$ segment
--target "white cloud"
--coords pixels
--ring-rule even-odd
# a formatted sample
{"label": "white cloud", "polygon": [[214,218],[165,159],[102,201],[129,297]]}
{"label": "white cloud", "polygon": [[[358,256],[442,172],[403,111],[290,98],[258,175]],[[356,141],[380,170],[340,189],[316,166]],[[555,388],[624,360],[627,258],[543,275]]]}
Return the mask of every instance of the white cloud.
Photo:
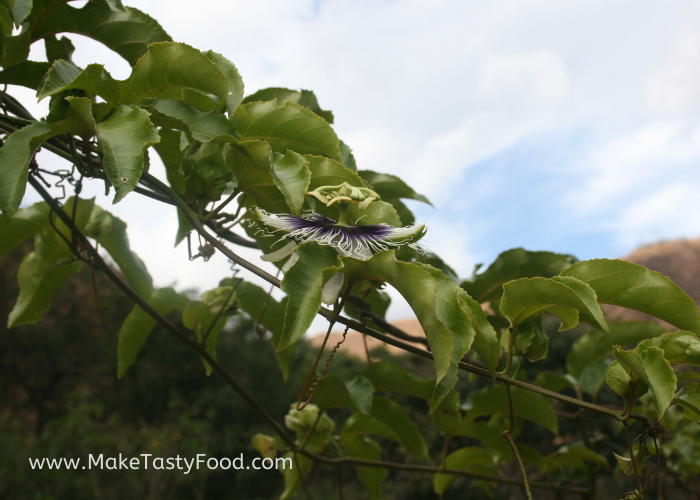
{"label": "white cloud", "polygon": [[650,76],[647,85],[647,94],[648,106],[652,111],[661,113],[670,112],[677,112],[684,113],[696,111],[700,102],[700,31],[695,27],[691,28],[687,27],[670,41],[665,59],[659,70]]}
{"label": "white cloud", "polygon": [[522,104],[532,102],[541,105],[563,101],[568,95],[569,85],[567,73],[564,63],[558,55],[548,50],[542,50],[530,53],[509,55],[497,55],[487,58],[484,65],[483,75],[476,89],[476,97],[494,100],[515,98]]}
{"label": "white cloud", "polygon": [[[684,181],[700,159],[700,31],[700,7],[688,0],[674,2],[515,0],[464,2],[453,0],[387,2],[326,0],[261,1],[199,0],[195,7],[179,0],[139,0],[138,8],[154,16],[175,40],[222,53],[238,66],[249,93],[268,85],[313,89],[322,106],[335,112],[337,134],[353,148],[360,167],[397,174],[431,197],[439,209],[429,216],[431,246],[467,275],[471,270],[471,255],[484,255],[466,226],[458,230],[464,235],[457,238],[448,229],[455,216],[446,209],[456,204],[475,164],[498,156],[521,142],[563,131],[580,130],[592,139],[575,159],[546,174],[559,178],[553,197],[583,232],[592,233],[604,212],[612,228],[622,232],[615,245],[649,240],[661,232],[669,238],[695,229],[690,221],[664,227],[678,206],[696,215],[694,184]],[[170,250],[176,225],[173,210],[159,211],[150,201],[134,202],[134,194],[113,209],[130,224],[133,241],[160,283],[212,286],[227,270],[226,263],[187,264],[184,249]],[[77,48],[75,59],[81,66],[96,60],[105,64],[116,78],[126,78],[129,68],[94,42],[72,35]],[[500,193],[495,186],[492,195],[508,207],[513,218],[524,217],[516,193]],[[652,214],[643,215],[643,207],[658,207]],[[510,168],[523,168],[515,157]],[[23,91],[22,99],[31,99],[31,93]]]}
{"label": "white cloud", "polygon": [[700,158],[700,124],[688,124],[686,120],[674,120],[656,121],[642,125],[617,137],[610,137],[600,141],[598,148],[594,149],[577,164],[579,175],[586,175],[587,179],[568,194],[567,202],[581,214],[604,211],[608,211],[622,200],[635,197],[635,193],[659,186],[659,182],[685,175]]}
{"label": "white cloud", "polygon": [[622,251],[644,244],[652,243],[663,239],[694,238],[700,234],[700,182],[689,183],[679,182],[674,182],[638,200],[622,211],[613,223],[616,236],[616,243]]}

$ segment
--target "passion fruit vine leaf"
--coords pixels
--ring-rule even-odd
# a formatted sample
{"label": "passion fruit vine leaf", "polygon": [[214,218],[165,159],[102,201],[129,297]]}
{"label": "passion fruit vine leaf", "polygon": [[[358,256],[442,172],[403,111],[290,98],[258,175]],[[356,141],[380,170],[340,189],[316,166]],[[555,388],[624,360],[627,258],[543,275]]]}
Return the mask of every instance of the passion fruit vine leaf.
{"label": "passion fruit vine leaf", "polygon": [[[282,288],[289,296],[285,321],[285,333],[278,349],[282,350],[296,341],[309,327],[321,304],[321,289],[338,271],[346,275],[348,284],[366,280],[384,281],[397,289],[412,307],[429,341],[434,358],[437,377],[435,390],[431,400],[432,413],[456,382],[457,363],[475,341],[476,332],[473,323],[483,329],[483,325],[473,320],[474,312],[460,296],[458,287],[439,271],[422,264],[397,261],[392,250],[380,252],[367,261],[338,256],[332,248],[311,242],[298,246],[299,259],[286,274],[282,282]],[[495,350],[499,349],[495,332],[490,340],[484,340],[495,344]]]}
{"label": "passion fruit vine leaf", "polygon": [[290,102],[286,102],[281,107],[276,100],[265,102],[251,102],[240,106],[236,111],[232,119],[243,139],[252,140],[266,140],[275,152],[284,153],[289,149],[303,155],[308,154],[326,156],[341,162],[341,156],[338,138],[330,125],[322,118],[300,105]]}
{"label": "passion fruit vine leaf", "polygon": [[144,152],[152,145],[159,142],[160,138],[156,129],[150,121],[148,112],[138,107],[119,106],[109,118],[96,126],[100,145],[103,150],[103,168],[110,182],[115,188],[114,204],[120,201],[135,188],[141,177],[144,166]]}
{"label": "passion fruit vine leaf", "polygon": [[123,104],[135,104],[146,98],[173,99],[184,101],[202,111],[209,111],[217,105],[207,96],[212,95],[225,108],[228,96],[228,81],[219,68],[208,58],[198,50],[185,44],[172,42],[163,42],[150,45],[147,53],[140,58],[133,68],[131,75],[124,81],[115,80],[100,64],[91,64],[84,70],[64,60],[56,61],[47,74],[43,84],[38,92],[38,99],[42,99],[62,91],[73,89],[81,89],[98,95],[113,107]]}
{"label": "passion fruit vine leaf", "polygon": [[596,301],[595,291],[579,280],[538,278],[514,280],[504,285],[504,293],[500,303],[500,309],[503,315],[510,319],[511,327],[515,328],[532,315],[545,310],[559,317],[563,321],[560,330],[570,329],[578,324],[579,315],[586,321],[607,331],[609,329],[599,305]]}
{"label": "passion fruit vine leaf", "polygon": [[0,149],[0,206],[5,222],[9,221],[11,217],[17,210],[25,193],[28,176],[29,164],[38,148],[45,139],[49,131],[49,125],[44,122],[36,122],[18,130],[7,136],[3,145]]}
{"label": "passion fruit vine leaf", "polygon": [[700,333],[700,313],[694,301],[669,278],[636,264],[620,260],[597,259],[577,263],[561,272],[561,276],[574,277],[586,283],[595,291],[600,303],[611,304],[629,308],[657,317],[683,330],[688,330],[697,334]]}

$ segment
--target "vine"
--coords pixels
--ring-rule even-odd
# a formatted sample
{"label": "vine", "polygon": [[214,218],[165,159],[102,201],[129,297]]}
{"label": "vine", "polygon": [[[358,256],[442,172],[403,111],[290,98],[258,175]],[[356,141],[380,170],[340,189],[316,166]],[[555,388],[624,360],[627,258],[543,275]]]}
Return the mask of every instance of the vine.
{"label": "vine", "polygon": [[[402,200],[429,201],[397,177],[358,169],[350,148],[334,134],[332,113],[321,108],[312,92],[271,88],[243,97],[243,82],[234,64],[223,56],[173,42],[153,19],[116,1],[92,0],[80,12],[116,26],[127,21],[133,29],[95,32],[89,24],[70,24],[76,9],[61,2],[17,2],[1,13],[22,32],[3,38],[5,55],[0,83],[27,86],[51,101],[47,117],[37,121],[6,89],[2,93],[0,165],[0,255],[34,235],[36,248],[19,269],[20,296],[7,322],[10,327],[38,321],[65,280],[84,262],[90,267],[96,306],[102,317],[95,271],[103,272],[136,305],[121,328],[118,351],[120,377],[135,362],[145,339],[144,324],[157,324],[198,356],[262,417],[280,439],[274,453],[289,453],[296,465],[282,497],[313,490],[302,462],[330,464],[338,467],[338,496],[342,498],[342,465],[351,464],[372,498],[381,498],[386,469],[432,473],[435,492],[442,496],[454,476],[519,487],[532,499],[531,487],[595,497],[595,473],[613,457],[601,455],[602,442],[591,438],[580,415],[591,411],[623,426],[629,458],[614,454],[621,471],[635,478],[638,487],[624,498],[642,498],[658,468],[657,489],[665,476],[684,487],[698,472],[684,472],[661,459],[676,454],[675,443],[661,440],[660,421],[691,437],[700,419],[700,385],[691,377],[680,378],[678,366],[700,367],[700,314],[692,299],[669,279],[630,262],[607,260],[578,261],[570,256],[517,249],[505,252],[485,271],[461,282],[449,266],[420,242],[426,231]],[[156,289],[144,263],[130,250],[124,222],[80,196],[85,182],[102,182],[121,203],[131,192],[178,208],[180,241],[186,239],[189,260],[221,253],[235,266],[234,275],[194,300],[169,289]],[[216,342],[229,317],[241,313],[255,319],[260,338],[269,338],[284,378],[294,360],[294,348],[318,314],[329,322],[328,331],[297,402],[287,417],[308,423],[284,428],[216,359]],[[43,78],[22,70],[29,44],[46,36],[36,28],[48,8],[59,11],[51,31],[88,35],[123,55],[133,67],[128,79],[116,82],[99,64],[79,69],[67,53],[49,63],[30,64]],[[546,455],[516,445],[519,421],[527,420],[557,434],[557,414],[575,420],[583,440]],[[552,317],[562,331],[585,323],[566,360],[566,373],[544,371],[531,381],[527,372],[548,356]],[[425,438],[404,408],[385,394],[402,393],[425,401],[433,423],[444,439],[437,467],[433,465]],[[349,380],[327,372],[332,359],[351,330],[363,336],[368,366]],[[423,379],[390,362],[373,359],[366,344],[366,335],[433,363],[434,379]],[[390,285],[410,304],[426,336],[410,335],[385,320]],[[672,333],[654,323],[608,323],[600,304],[612,304],[650,314],[678,328]],[[392,439],[422,464],[383,460],[379,441]],[[259,249],[277,268],[276,275],[240,256],[230,245]],[[46,170],[35,159],[40,147],[71,163],[71,170]],[[342,338],[330,353],[319,377],[316,371],[335,323],[345,326]],[[151,151],[158,155],[165,166],[167,182],[148,172]],[[238,276],[239,267],[272,285],[267,292]],[[620,409],[597,403],[602,390],[623,398]],[[514,459],[523,479],[501,477],[500,467]],[[44,201],[31,207],[21,206],[28,183]],[[466,392],[458,376],[463,371],[484,380]],[[530,480],[524,464],[530,460],[549,481]],[[587,476],[587,487],[560,484],[571,474]],[[336,433],[336,407],[352,411]],[[180,310],[186,331],[174,325],[165,315]],[[635,454],[630,427],[637,422],[643,424]],[[480,446],[453,449],[460,437],[478,441]],[[488,438],[494,431],[507,441],[507,450]],[[280,303],[271,296],[273,286],[285,293]],[[192,231],[199,241],[198,253],[192,256]],[[108,265],[97,249],[109,254],[115,266]],[[650,456],[656,456],[652,469],[644,474]],[[75,194],[65,201],[67,182]],[[23,278],[28,275],[45,277],[37,282]]]}

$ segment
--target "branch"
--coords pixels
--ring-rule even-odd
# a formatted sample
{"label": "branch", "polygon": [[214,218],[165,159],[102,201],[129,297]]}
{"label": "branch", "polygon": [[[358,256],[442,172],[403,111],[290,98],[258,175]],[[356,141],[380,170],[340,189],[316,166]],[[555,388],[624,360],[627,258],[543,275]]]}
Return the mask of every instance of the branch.
{"label": "branch", "polygon": [[[205,230],[198,217],[175,192],[152,175],[146,173],[141,177],[146,183],[155,186],[179,208],[197,231],[210,243],[235,263],[259,276],[275,286],[280,287],[280,280],[237,255],[217,239],[213,237]],[[494,377],[502,382],[550,397],[592,411],[607,415],[620,421],[620,411],[585,402],[526,383],[498,375]],[[429,352],[383,334],[370,328],[362,328],[361,323],[339,316],[337,321],[359,332],[363,332],[377,339],[406,351],[428,359],[434,359]],[[460,361],[458,367],[465,371],[486,377],[492,377],[488,370]],[[44,143],[43,147],[68,160],[73,161],[72,155],[66,149],[60,148]],[[35,188],[39,188],[49,199],[53,200],[50,196],[34,178],[30,177],[29,181]],[[328,319],[332,317],[332,312],[322,307],[318,314]],[[0,127],[12,132],[15,128],[1,120],[0,114]],[[247,244],[243,246],[252,246],[252,244]],[[249,241],[238,237],[245,242]],[[10,97],[4,93],[5,98]]]}
{"label": "branch", "polygon": [[429,344],[426,337],[413,336],[409,334],[389,323],[383,318],[374,312],[368,307],[366,302],[359,297],[355,296],[350,296],[348,302],[359,310],[362,316],[367,317],[377,324],[388,333],[402,340],[410,342],[423,344],[429,349]]}
{"label": "branch", "polygon": [[[325,457],[303,450],[298,452],[316,461],[331,465],[349,464],[369,467],[384,468],[417,472],[440,473],[457,475],[485,481],[496,482],[523,486],[522,480],[473,473],[457,469],[445,469],[437,467],[413,464],[404,464],[389,462],[359,459],[351,457],[331,458]],[[534,487],[574,493],[585,495],[589,492],[586,488],[561,486],[547,483],[537,482],[530,482],[529,484]]]}
{"label": "branch", "polygon": [[33,176],[29,176],[29,182],[50,207],[67,226],[75,229],[75,234],[77,238],[87,250],[100,270],[143,310],[152,317],[166,330],[208,362],[213,368],[225,381],[230,386],[268,421],[284,441],[293,447],[294,441],[285,430],[209,353],[206,349],[201,346],[180,330],[167,319],[156,311],[153,307],[119,276],[111,268],[102,258],[82,232],[73,223],[70,217],[64,212],[62,208]]}
{"label": "branch", "polygon": [[[231,260],[277,287],[280,288],[280,280],[254,265],[236,254],[204,229],[198,217],[177,193],[150,174],[144,174],[143,178],[150,184],[172,199],[198,232],[211,244]],[[592,411],[607,415],[617,420],[621,419],[621,410],[607,408],[558,393],[502,375],[496,373],[495,378],[503,383],[518,387]],[[336,321],[356,331],[365,333],[377,339],[406,351],[416,354],[427,359],[434,359],[431,353],[402,341],[383,334],[370,328],[363,328],[362,323],[341,316],[335,317]],[[491,374],[487,369],[478,367],[464,362],[458,362],[458,368],[484,377],[491,378]],[[329,320],[333,319],[335,314],[322,306],[318,314]]]}
{"label": "branch", "polygon": [[[65,213],[60,205],[49,194],[34,176],[29,176],[29,182],[61,220],[69,227],[74,230],[77,238],[90,255],[99,269],[131,299],[167,331],[207,361],[222,378],[232,388],[249,404],[262,415],[288,445],[294,447],[294,440],[281,426],[218,362],[202,347],[181,331],[167,319],[156,311],[148,302],[135,291],[119,276],[112,269],[102,258],[82,232],[73,223],[72,219]],[[463,470],[445,469],[429,466],[357,459],[352,457],[328,458],[301,449],[297,451],[317,462],[335,465],[347,463],[360,466],[389,468],[397,470],[453,474],[481,480],[522,485],[520,480],[471,473]],[[534,482],[530,484],[534,487],[584,494],[588,491],[582,488],[560,486],[544,483]]]}

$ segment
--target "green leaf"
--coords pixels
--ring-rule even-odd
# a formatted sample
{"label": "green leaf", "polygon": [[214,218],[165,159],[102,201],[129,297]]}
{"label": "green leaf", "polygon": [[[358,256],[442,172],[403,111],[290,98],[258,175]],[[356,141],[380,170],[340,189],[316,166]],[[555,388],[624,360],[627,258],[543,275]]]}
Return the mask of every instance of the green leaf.
{"label": "green leaf", "polygon": [[504,292],[500,305],[501,313],[510,319],[511,325],[514,329],[530,316],[542,311],[547,311],[559,317],[563,321],[560,330],[570,329],[578,324],[579,315],[591,324],[598,325],[604,330],[609,331],[601,310],[595,299],[595,294],[591,288],[579,281],[566,283],[544,278],[524,278],[507,283],[503,286]]}
{"label": "green leaf", "polygon": [[82,89],[100,96],[113,107],[122,104],[135,104],[146,98],[172,99],[185,101],[202,111],[209,111],[203,108],[208,101],[210,110],[215,107],[208,95],[214,95],[219,101],[226,102],[228,95],[228,82],[219,68],[201,52],[185,44],[169,42],[151,44],[146,54],[141,57],[133,68],[131,75],[124,81],[114,80],[101,64],[92,64],[82,71],[67,61],[59,60],[55,62],[47,74],[44,82],[38,93],[39,100],[62,91],[72,89]]}
{"label": "green leaf", "polygon": [[[243,282],[238,286],[236,299],[239,307],[245,311],[252,319],[259,320],[262,325],[272,333],[271,342],[272,346],[276,350],[282,335],[284,323],[285,304],[278,302],[263,289],[253,284],[247,282]],[[284,380],[287,381],[294,351],[294,345],[281,352],[276,352],[277,362],[283,374]]]}
{"label": "green leaf", "polygon": [[37,149],[45,139],[49,129],[49,125],[43,122],[36,122],[20,129],[7,136],[4,143],[0,149],[0,206],[5,222],[9,221],[18,208],[24,195],[28,178],[28,166]]}
{"label": "green leaf", "polygon": [[230,145],[226,156],[226,165],[236,176],[238,183],[238,189],[242,192],[253,198],[255,205],[271,213],[286,213],[290,210],[282,193],[277,187],[272,176],[272,151],[269,144],[263,141],[243,141],[237,144]]}
{"label": "green leaf", "polygon": [[185,192],[185,186],[184,175],[181,169],[183,153],[181,146],[181,140],[182,132],[168,129],[162,127],[159,131],[160,141],[153,146],[160,157],[165,167],[168,181],[171,187],[176,191],[181,194]]}
{"label": "green leaf", "polygon": [[539,372],[534,381],[534,384],[540,387],[556,392],[561,392],[566,388],[575,387],[575,381],[570,375],[561,375],[561,374],[549,371]]}
{"label": "green leaf", "polygon": [[495,376],[495,370],[498,364],[500,351],[498,336],[492,325],[489,322],[483,310],[478,302],[470,297],[465,291],[461,290],[459,296],[462,301],[468,306],[471,312],[472,322],[476,335],[473,344],[474,349],[481,359],[487,366],[492,375]]}
{"label": "green leaf", "polygon": [[[354,287],[344,309],[345,314],[361,322],[364,316],[362,310],[365,306],[375,314],[384,319],[389,306],[391,302],[391,298],[387,293],[380,291],[372,284],[368,282]],[[371,320],[367,324],[373,328],[383,333],[386,331],[378,324]]]}
{"label": "green leaf", "polygon": [[624,397],[627,397],[630,389],[631,378],[629,374],[617,359],[608,366],[605,377],[605,380],[608,386],[617,394]]}
{"label": "green leaf", "polygon": [[639,346],[658,347],[664,351],[664,357],[669,363],[676,364],[687,364],[700,366],[700,340],[695,333],[684,331],[679,331],[664,334],[657,337],[645,341]]}
{"label": "green leaf", "polygon": [[[365,436],[359,435],[341,435],[340,443],[349,456],[366,460],[380,460],[381,456],[381,448],[377,442]],[[377,500],[381,499],[381,489],[383,482],[389,473],[386,468],[354,466],[359,480],[365,487],[373,500]]]}
{"label": "green leaf", "polygon": [[60,33],[77,33],[102,43],[119,54],[133,66],[146,53],[148,46],[155,42],[171,41],[171,39],[154,19],[134,8],[126,7],[122,9],[115,8],[115,1],[93,0],[80,9],[76,9],[66,2],[58,2],[54,0],[35,0],[31,15],[27,19],[29,26],[27,30],[31,35],[31,42]]}
{"label": "green leaf", "polygon": [[[131,250],[126,230],[127,225],[120,219],[109,214],[97,206],[93,210],[86,232],[89,236],[97,238],[102,247],[107,251],[123,273],[131,287],[142,297],[150,297],[153,291],[153,281],[143,261]],[[95,231],[94,224],[105,214],[110,216],[109,229],[104,234],[100,234]]]}
{"label": "green leaf", "polygon": [[235,65],[229,60],[220,54],[210,50],[202,53],[207,57],[218,67],[226,78],[228,86],[227,108],[229,117],[233,116],[235,111],[241,103],[243,99],[244,85],[243,81]]}
{"label": "green leaf", "polygon": [[657,402],[657,419],[661,419],[666,410],[670,405],[676,391],[677,381],[675,374],[668,361],[664,358],[662,349],[640,345],[633,351],[625,351],[616,346],[612,352],[626,372],[632,371],[635,375],[643,380],[652,390]]}
{"label": "green leaf", "polygon": [[587,283],[595,290],[599,302],[630,308],[657,317],[683,330],[700,333],[700,314],[694,301],[674,283],[669,278],[631,262],[616,260],[598,259],[578,263],[562,272],[561,276],[571,276]]}
{"label": "green leaf", "polygon": [[39,202],[25,209],[19,209],[9,221],[0,220],[0,256],[4,255],[28,238],[50,227],[49,218],[50,209],[45,202]]}
{"label": "green leaf", "polygon": [[51,64],[46,62],[40,62],[25,60],[16,63],[10,66],[6,66],[0,73],[0,84],[5,84],[23,86],[35,90],[41,85],[45,74],[49,71]]}
{"label": "green leaf", "polygon": [[[195,339],[199,342],[204,342],[207,352],[213,357],[215,357],[216,351],[216,343],[221,332],[226,323],[226,315],[217,316],[217,312],[209,301],[203,296],[204,301],[190,301],[183,310],[182,317],[183,326],[193,331]],[[211,365],[204,359],[202,359],[207,375],[210,375],[213,369]],[[227,296],[231,287],[223,287],[226,288],[223,295]]]}
{"label": "green leaf", "polygon": [[300,154],[306,154],[326,156],[341,162],[339,142],[335,133],[331,127],[326,121],[307,109],[292,102],[287,102],[281,106],[275,100],[267,102],[253,102],[241,105],[236,111],[232,119],[243,139],[254,140],[264,140],[269,143],[273,151],[283,153],[290,149]]}
{"label": "green leaf", "polygon": [[[311,470],[313,466],[313,461],[305,456],[291,452],[289,452],[282,457],[285,459],[292,459],[293,463],[293,467],[281,469],[281,472],[284,478],[285,488],[279,500],[286,500],[292,497],[300,490],[302,478],[306,476]],[[287,461],[281,463],[289,463]]]}
{"label": "green leaf", "polygon": [[555,473],[564,467],[569,467],[583,469],[587,468],[586,462],[590,462],[604,466],[607,466],[607,460],[601,455],[592,450],[580,445],[573,445],[565,446],[544,458],[544,462],[545,470],[551,473]]}
{"label": "green leaf", "polygon": [[34,2],[31,0],[7,0],[2,2],[9,10],[12,16],[13,20],[15,24],[19,25],[28,17],[32,10],[33,4]]}
{"label": "green leaf", "polygon": [[66,97],[63,101],[68,105],[65,114],[65,118],[56,121],[50,122],[50,130],[47,138],[62,134],[73,134],[88,139],[97,133],[97,127],[92,112],[92,102],[89,98],[73,97]]}
{"label": "green leaf", "polygon": [[423,202],[432,205],[425,196],[417,193],[402,180],[396,176],[388,174],[379,173],[369,170],[361,170],[358,173],[371,187],[375,191],[386,201],[398,199],[411,199]]}
{"label": "green leaf", "polygon": [[373,401],[372,394],[374,390],[370,381],[362,376],[358,376],[351,380],[344,380],[334,374],[329,374],[320,382],[314,394],[314,400],[320,409],[324,411],[333,407],[339,407],[359,411],[368,415],[373,407]]}
{"label": "green leaf", "polygon": [[[71,61],[71,57],[75,49],[70,39],[64,36],[58,39],[53,35],[49,35],[44,38],[47,59],[49,63],[53,63],[55,60],[62,59],[69,61]],[[47,64],[46,72],[49,69]]]}
{"label": "green leaf", "polygon": [[595,363],[586,366],[584,370],[580,373],[579,380],[579,385],[581,390],[589,394],[595,398],[605,382],[606,374],[611,360],[607,359],[603,359]]}
{"label": "green leaf", "polygon": [[460,408],[460,398],[459,391],[455,388],[447,394],[438,407],[431,415],[431,417],[434,427],[444,434],[446,438],[455,435],[457,431],[462,423],[462,412]]}
{"label": "green leaf", "polygon": [[187,132],[195,141],[206,142],[214,140],[224,142],[237,142],[239,137],[234,125],[220,112],[215,110],[203,112],[182,101],[173,99],[163,99],[147,98],[140,104],[151,114],[150,118],[154,125]]}
{"label": "green leaf", "polygon": [[566,366],[569,373],[578,378],[586,367],[602,360],[611,355],[613,346],[635,344],[643,340],[656,337],[664,333],[665,329],[657,323],[639,321],[641,322],[625,322],[609,324],[610,332],[605,332],[599,329],[592,330],[579,337],[573,344],[566,360]]}
{"label": "green leaf", "polygon": [[[632,458],[621,456],[613,452],[614,455],[621,469],[626,475],[631,476],[635,474],[635,467],[632,462]],[[636,467],[640,474],[642,474],[643,470],[644,463],[649,456],[644,448],[639,448],[635,454],[634,460]]]}
{"label": "green leaf", "polygon": [[679,391],[675,395],[672,401],[672,404],[677,404],[683,408],[686,417],[700,423],[700,383],[694,382],[686,385]]}
{"label": "green leaf", "polygon": [[305,200],[305,195],[308,190],[311,172],[304,157],[290,150],[283,155],[280,153],[274,153],[272,160],[272,176],[275,184],[283,194],[292,214],[297,216],[301,215],[302,210]]}
{"label": "green leaf", "polygon": [[428,459],[428,449],[424,439],[418,427],[410,418],[403,408],[397,403],[390,399],[383,397],[374,397],[371,414],[375,419],[389,427],[396,433],[400,441],[410,453],[417,457],[421,458]]}
{"label": "green leaf", "polygon": [[314,242],[310,242],[298,246],[295,250],[300,258],[285,274],[281,283],[281,289],[288,295],[283,333],[277,351],[283,351],[296,343],[301,336],[307,331],[321,306],[322,293],[322,287],[324,283],[324,270],[335,266],[338,255],[332,247],[320,245]]}
{"label": "green leaf", "polygon": [[[123,323],[119,333],[118,352],[118,378],[122,378],[131,364],[133,364],[142,346],[156,324],[156,320],[136,304]],[[159,314],[164,315],[176,309],[184,307],[188,302],[186,298],[180,295],[171,288],[155,289],[148,302]]]}
{"label": "green leaf", "polygon": [[5,48],[2,62],[2,66],[7,68],[24,62],[28,58],[31,42],[30,34],[28,30],[24,30],[16,36],[8,36],[5,40]]}
{"label": "green leaf", "polygon": [[352,414],[344,423],[341,429],[341,436],[363,435],[368,434],[383,437],[401,443],[401,439],[392,426],[384,423],[369,415],[357,412]]}
{"label": "green leaf", "polygon": [[[531,316],[518,326],[513,333],[514,337],[513,345],[515,354],[520,355],[524,355],[532,362],[548,357],[549,339],[543,331],[542,321],[543,313],[538,313]],[[510,331],[508,329],[501,338],[501,344],[506,350],[509,344]]]}
{"label": "green leaf", "polygon": [[496,300],[503,294],[502,284],[516,279],[540,277],[551,278],[578,260],[573,256],[548,252],[538,252],[528,251],[521,248],[517,248],[501,253],[485,272],[474,276],[469,280],[464,281],[460,284],[467,292],[471,296],[479,303]]}
{"label": "green leaf", "polygon": [[352,170],[348,169],[335,159],[331,159],[324,156],[312,155],[305,155],[310,170],[312,174],[309,186],[309,192],[323,186],[336,186],[346,182],[352,186],[363,187],[369,187],[358,174]]}
{"label": "green leaf", "polygon": [[314,92],[306,90],[297,91],[285,88],[280,88],[272,87],[270,88],[262,89],[247,97],[243,100],[243,104],[260,101],[262,102],[276,100],[281,107],[286,102],[291,102],[300,105],[326,120],[329,124],[333,124],[333,113],[330,111],[321,110]]}
{"label": "green leaf", "polygon": [[274,438],[271,436],[259,433],[254,435],[251,441],[251,443],[253,446],[260,454],[263,458],[268,458],[275,459],[277,452],[277,450],[274,444]]}
{"label": "green leaf", "polygon": [[369,414],[372,408],[373,400],[373,395],[374,389],[371,382],[366,378],[360,375],[359,375],[345,382],[349,399],[358,411],[365,414]]}
{"label": "green leaf", "polygon": [[341,430],[341,436],[361,435],[370,434],[387,438],[403,444],[410,453],[417,457],[425,459],[429,458],[427,445],[417,426],[411,419],[402,407],[392,400],[384,397],[375,396],[373,401],[371,415],[356,413],[347,419]]}
{"label": "green leaf", "polygon": [[[437,287],[435,293],[435,315],[452,334],[452,354],[450,362],[450,368],[445,376],[437,385],[432,400],[439,402],[450,392],[457,382],[458,364],[471,347],[475,339],[476,331],[472,325],[473,321],[470,309],[466,303],[460,296],[460,292],[464,293],[442,272],[430,266],[423,264],[417,264],[429,273],[437,282]],[[431,403],[432,408],[437,407],[437,403]]]}
{"label": "green leaf", "polygon": [[53,230],[49,229],[37,234],[34,241],[35,250],[23,259],[18,272],[18,280],[20,292],[16,303],[8,318],[8,329],[24,324],[37,322],[48,309],[54,296],[69,277],[80,270],[80,262],[71,260],[72,253],[67,246]]}
{"label": "green leaf", "polygon": [[[473,447],[466,447],[457,450],[449,454],[446,459],[444,466],[450,469],[463,470],[471,473],[497,476],[497,469],[494,463],[493,455],[489,452],[481,448]],[[450,474],[439,473],[434,475],[433,481],[434,491],[442,497],[445,490],[454,477],[454,475]]]}
{"label": "green leaf", "polygon": [[434,380],[421,378],[409,372],[401,365],[393,361],[381,361],[370,364],[360,373],[365,377],[370,380],[376,391],[385,391],[411,395],[426,400],[430,399],[434,390],[435,384]]}
{"label": "green leaf", "polygon": [[[462,422],[456,430],[455,435],[470,437],[481,442],[484,448],[491,450],[496,452],[500,460],[514,460],[515,456],[507,441],[502,436],[503,431],[507,429],[507,422],[503,419],[492,419],[488,421],[480,421],[476,422],[469,420]],[[541,471],[543,467],[543,459],[541,454],[536,450],[522,443],[518,443],[517,447],[523,461],[531,464]]]}
{"label": "green leaf", "polygon": [[233,180],[233,175],[225,165],[225,156],[227,149],[227,145],[220,142],[211,141],[199,144],[195,143],[182,158],[182,171],[184,175],[185,191],[185,200],[192,202],[218,201],[226,190],[229,182]]}
{"label": "green leaf", "polygon": [[357,167],[355,159],[351,148],[341,140],[339,140],[340,149],[341,153],[341,162],[343,166],[353,171],[357,171]]}
{"label": "green leaf", "polygon": [[[558,423],[556,415],[545,397],[528,391],[512,387],[511,392],[513,403],[514,416],[529,420],[546,428],[556,435],[558,431]],[[510,413],[506,387],[501,385],[492,388],[488,386],[473,393],[469,401],[461,407],[467,411],[466,421],[471,421],[480,416],[496,413],[506,415]]]}
{"label": "green leaf", "polygon": [[149,115],[144,109],[119,106],[109,118],[97,125],[97,131],[100,144],[104,154],[103,159],[103,167],[108,178],[115,189],[114,205],[121,200],[136,187],[141,177],[144,164],[144,151],[160,140],[158,133],[149,119]]}
{"label": "green leaf", "polygon": [[[411,306],[427,336],[434,357],[436,372],[436,390],[431,403],[431,412],[434,411],[456,381],[457,361],[469,348],[474,340],[475,334],[469,315],[469,308],[465,301],[460,298],[456,285],[440,272],[429,266],[397,261],[393,251],[384,251],[376,254],[366,262],[338,255],[339,266],[326,270],[327,276],[326,281],[337,272],[341,272],[347,276],[349,284],[370,279],[389,283],[402,295]],[[445,383],[440,385],[445,377]]]}

